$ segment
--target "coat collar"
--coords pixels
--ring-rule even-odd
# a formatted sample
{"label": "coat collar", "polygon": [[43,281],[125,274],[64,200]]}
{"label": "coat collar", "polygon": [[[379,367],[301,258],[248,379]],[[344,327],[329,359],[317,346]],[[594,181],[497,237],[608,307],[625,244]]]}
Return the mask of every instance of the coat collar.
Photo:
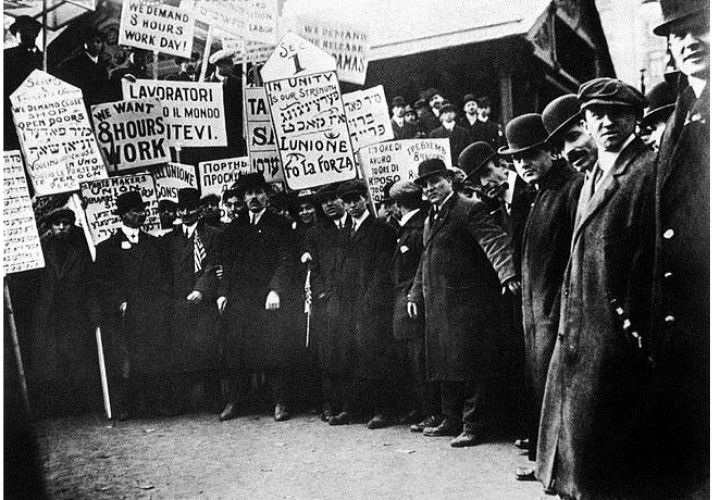
{"label": "coat collar", "polygon": [[[428,244],[439,230],[443,228],[450,215],[452,209],[459,197],[458,193],[454,193],[441,208],[438,214],[438,218],[433,223],[430,215],[426,220],[424,231],[424,236],[425,244]],[[433,209],[429,209],[429,216]]]}

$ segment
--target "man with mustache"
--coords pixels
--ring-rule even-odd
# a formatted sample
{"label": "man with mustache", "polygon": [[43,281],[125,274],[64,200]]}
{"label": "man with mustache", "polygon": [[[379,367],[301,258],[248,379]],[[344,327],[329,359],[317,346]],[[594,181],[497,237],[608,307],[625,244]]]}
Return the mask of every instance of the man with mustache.
{"label": "man with mustache", "polygon": [[549,135],[548,143],[561,153],[573,168],[583,174],[591,171],[597,160],[597,148],[593,139],[586,130],[583,115],[580,108],[580,103],[575,94],[566,94],[555,99],[546,106],[542,114],[542,120],[544,127]]}
{"label": "man with mustache", "polygon": [[543,484],[564,498],[638,498],[649,481],[644,445],[647,439],[642,423],[642,411],[648,371],[648,319],[650,311],[650,280],[653,239],[652,193],[654,152],[634,135],[637,119],[641,118],[646,100],[636,89],[616,79],[598,78],[581,85],[578,95],[586,128],[597,146],[599,159],[584,181],[579,197],[568,261],[563,280],[557,337],[547,373],[538,439],[536,476]]}
{"label": "man with mustache", "polygon": [[656,169],[656,231],[653,316],[655,370],[651,385],[653,406],[648,414],[654,418],[655,455],[658,460],[656,492],[669,497],[690,495],[695,490],[704,495],[709,495],[710,397],[710,144],[710,53],[709,2],[702,0],[661,0],[664,22],[654,30],[655,34],[668,38],[671,54],[681,75],[679,96],[661,141]]}

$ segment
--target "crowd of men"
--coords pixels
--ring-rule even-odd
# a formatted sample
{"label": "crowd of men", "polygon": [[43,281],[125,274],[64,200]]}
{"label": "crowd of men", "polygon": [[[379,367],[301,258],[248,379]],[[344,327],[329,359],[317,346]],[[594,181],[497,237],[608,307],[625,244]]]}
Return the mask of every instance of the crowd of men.
{"label": "crowd of men", "polygon": [[704,491],[709,482],[709,34],[707,2],[661,2],[665,21],[654,32],[667,38],[680,76],[677,82],[659,84],[646,96],[619,79],[597,78],[550,102],[541,114],[529,113],[511,119],[504,128],[488,121],[490,102],[467,95],[463,100],[464,117],[456,124],[457,109],[432,89],[413,111],[400,96],[391,100],[395,138],[449,137],[453,164],[435,158],[420,163],[415,181],[401,180],[386,187],[383,206],[373,214],[366,182],[358,179],[286,196],[274,194],[260,173],[244,174],[220,199],[204,198],[193,188],[179,190],[177,204],[161,203],[162,224],[173,229],[159,238],[143,232],[147,204],[136,191],[119,195],[115,206],[122,228],[97,248],[93,264],[71,209],[58,208],[46,217],[52,234],[42,243],[47,267],[33,274],[38,280],[28,377],[35,406],[51,412],[69,401],[74,407],[98,386],[89,366],[95,326],[105,332],[113,402],[118,419],[186,411],[201,393],[227,421],[243,413],[247,394],[264,378],[276,421],[289,420],[291,408],[316,409],[328,426],[365,422],[369,430],[407,422],[411,431],[429,437],[449,436],[453,447],[475,446],[488,438],[487,396],[494,376],[498,339],[508,327],[523,337],[528,386],[527,439],[520,440],[532,464],[516,471],[519,480],[540,480],[546,491],[564,498],[678,498]]}

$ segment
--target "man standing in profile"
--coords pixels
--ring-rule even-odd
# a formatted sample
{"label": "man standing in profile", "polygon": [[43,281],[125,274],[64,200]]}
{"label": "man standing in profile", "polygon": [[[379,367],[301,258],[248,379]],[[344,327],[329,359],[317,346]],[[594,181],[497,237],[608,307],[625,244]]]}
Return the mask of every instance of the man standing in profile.
{"label": "man standing in profile", "polygon": [[488,379],[492,376],[498,326],[498,296],[502,286],[514,293],[519,293],[519,277],[514,267],[508,236],[492,217],[481,202],[470,200],[454,192],[452,174],[440,159],[431,159],[420,163],[418,180],[431,206],[424,230],[424,251],[419,268],[408,296],[407,311],[412,319],[424,314],[427,369],[430,381],[440,383],[442,420],[438,426],[424,428],[423,436],[457,436],[450,444],[455,447],[472,446],[482,441],[484,429],[483,397]]}

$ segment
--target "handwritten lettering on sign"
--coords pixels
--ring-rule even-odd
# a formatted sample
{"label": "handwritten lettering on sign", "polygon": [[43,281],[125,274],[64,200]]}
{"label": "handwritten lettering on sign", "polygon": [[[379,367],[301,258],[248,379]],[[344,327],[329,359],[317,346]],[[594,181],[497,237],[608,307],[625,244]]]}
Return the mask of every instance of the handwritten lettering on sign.
{"label": "handwritten lettering on sign", "polygon": [[379,85],[370,89],[344,94],[343,98],[345,110],[354,149],[356,151],[363,147],[389,140],[394,138],[393,129],[390,123],[390,118],[383,87]]}
{"label": "handwritten lettering on sign", "polygon": [[156,235],[161,234],[161,229],[155,185],[153,179],[150,174],[120,176],[81,184],[81,195],[86,204],[86,215],[90,232],[95,245],[108,238],[120,227],[121,223],[119,216],[114,214],[116,206],[116,198],[121,194],[131,191],[139,191],[144,201],[148,202],[147,209],[148,215],[145,223],[141,228],[147,232]]}
{"label": "handwritten lettering on sign", "polygon": [[28,172],[37,196],[41,196],[77,190],[80,182],[108,176],[88,118],[81,90],[59,79],[36,69],[10,97],[14,122],[23,151]]}
{"label": "handwritten lettering on sign", "polygon": [[223,101],[223,88],[221,83],[205,83],[174,81],[160,81],[139,79],[135,82],[130,82],[124,79],[122,85],[124,99],[128,100],[152,98],[160,100],[167,128],[167,138],[170,144],[185,147],[227,146]]}
{"label": "handwritten lettering on sign", "polygon": [[252,171],[263,173],[267,182],[283,182],[284,178],[282,174],[280,159],[274,132],[271,121],[264,87],[250,87],[245,89],[247,127],[248,135],[247,145]]}
{"label": "handwritten lettering on sign", "polygon": [[194,165],[181,164],[171,162],[162,166],[155,171],[153,175],[156,189],[156,196],[158,200],[167,199],[178,203],[178,190],[184,188],[193,188],[198,189],[198,184]]}
{"label": "handwritten lettering on sign", "polygon": [[121,14],[118,44],[189,58],[192,50],[195,21],[194,12],[163,4],[149,4],[141,0],[124,0]]}
{"label": "handwritten lettering on sign", "polygon": [[198,166],[201,194],[203,196],[214,194],[219,196],[234,183],[239,175],[250,172],[250,163],[247,156],[241,157],[218,160],[212,161],[200,162]]}
{"label": "handwritten lettering on sign", "polygon": [[170,157],[166,140],[167,130],[166,122],[163,116],[160,103],[157,99],[141,99],[104,103],[92,106],[92,112],[96,134],[98,140],[110,165],[114,166],[115,170],[125,170],[169,161]]}
{"label": "handwritten lettering on sign", "polygon": [[3,269],[5,274],[9,274],[34,269],[43,268],[45,264],[34,214],[24,173],[22,158],[19,151],[3,152],[3,188],[2,192],[3,206],[2,218],[4,251],[3,256]]}
{"label": "handwritten lettering on sign", "polygon": [[247,14],[247,10],[246,0],[182,0],[180,6],[183,10],[194,12],[197,20],[209,25],[222,31],[240,37],[244,36],[246,28],[245,21]]}

